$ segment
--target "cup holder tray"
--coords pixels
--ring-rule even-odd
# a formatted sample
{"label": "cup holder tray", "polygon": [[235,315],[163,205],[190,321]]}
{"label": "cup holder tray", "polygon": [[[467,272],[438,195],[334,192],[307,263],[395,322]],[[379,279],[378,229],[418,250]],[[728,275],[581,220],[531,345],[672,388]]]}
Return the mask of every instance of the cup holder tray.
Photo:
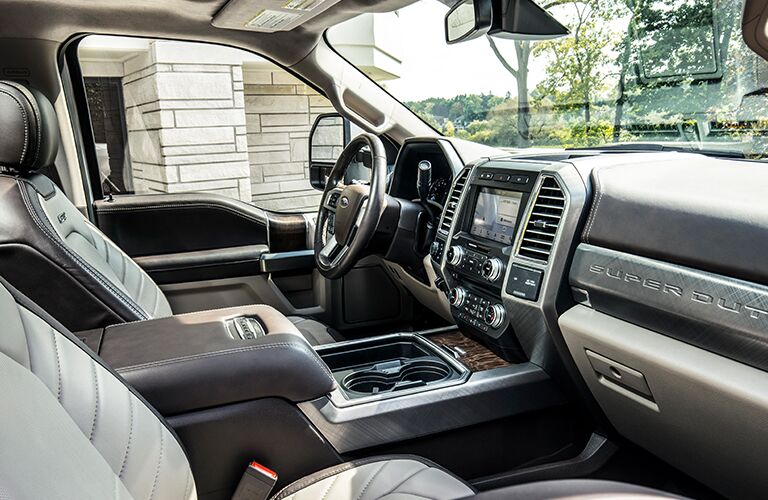
{"label": "cup holder tray", "polygon": [[425,357],[425,358],[405,360],[395,360],[377,364],[368,369],[360,371],[354,371],[343,378],[341,382],[342,387],[348,391],[364,394],[377,394],[397,390],[401,390],[447,380],[451,375],[451,370],[444,361],[436,357]]}
{"label": "cup holder tray", "polygon": [[418,392],[457,383],[462,383],[469,374],[467,369],[452,359],[438,347],[419,335],[403,333],[333,344],[321,347],[317,351],[331,371],[339,386],[340,391],[347,401],[366,401],[372,399],[394,397],[399,394]]}

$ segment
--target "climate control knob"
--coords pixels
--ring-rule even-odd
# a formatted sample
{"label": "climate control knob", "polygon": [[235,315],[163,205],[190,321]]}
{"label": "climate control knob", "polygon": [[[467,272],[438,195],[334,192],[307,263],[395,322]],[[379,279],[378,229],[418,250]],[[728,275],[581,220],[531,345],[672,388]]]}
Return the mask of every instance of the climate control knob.
{"label": "climate control knob", "polygon": [[449,301],[451,305],[458,308],[464,305],[466,301],[467,293],[466,289],[462,287],[455,287],[450,290],[449,295]]}
{"label": "climate control knob", "polygon": [[495,282],[501,277],[504,267],[503,262],[499,259],[494,257],[486,260],[483,265],[481,271],[484,278],[490,282]]}
{"label": "climate control knob", "polygon": [[454,245],[449,248],[446,254],[447,261],[449,265],[455,266],[459,265],[462,261],[465,255],[465,251],[462,247],[458,245]]}
{"label": "climate control knob", "polygon": [[501,304],[494,304],[486,307],[484,314],[484,320],[487,325],[493,328],[499,328],[503,324],[505,317],[505,310]]}

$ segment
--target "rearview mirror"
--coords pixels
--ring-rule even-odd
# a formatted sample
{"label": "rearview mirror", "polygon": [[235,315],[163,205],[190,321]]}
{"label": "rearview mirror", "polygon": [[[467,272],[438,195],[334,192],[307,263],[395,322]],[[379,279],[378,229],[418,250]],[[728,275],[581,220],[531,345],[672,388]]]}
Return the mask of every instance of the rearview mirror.
{"label": "rearview mirror", "polygon": [[569,34],[568,29],[532,0],[462,0],[447,13],[445,22],[446,40],[448,44],[456,43],[472,39],[487,34],[495,37],[520,40],[544,40],[564,36]]}
{"label": "rearview mirror", "polygon": [[463,0],[452,7],[446,15],[445,20],[446,43],[451,44],[456,43],[479,37],[487,33],[491,26],[492,19],[491,14],[491,0]]}

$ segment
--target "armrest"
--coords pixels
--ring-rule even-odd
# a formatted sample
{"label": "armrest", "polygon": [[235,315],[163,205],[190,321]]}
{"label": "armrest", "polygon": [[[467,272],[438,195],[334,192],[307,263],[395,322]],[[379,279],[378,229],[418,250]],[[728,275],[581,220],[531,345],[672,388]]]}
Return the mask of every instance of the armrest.
{"label": "armrest", "polygon": [[173,283],[206,279],[218,279],[256,274],[260,272],[260,257],[269,251],[269,247],[265,245],[249,245],[226,248],[134,257],[135,261],[160,284]]}
{"label": "armrest", "polygon": [[[294,402],[315,399],[333,390],[335,382],[328,368],[289,320],[273,308],[264,304],[200,312],[112,326],[105,329],[100,350],[101,357],[114,368],[150,402],[162,415],[170,415],[237,402],[269,397],[279,397]],[[256,318],[267,334],[253,339],[242,339],[227,328],[227,321],[242,317]]]}

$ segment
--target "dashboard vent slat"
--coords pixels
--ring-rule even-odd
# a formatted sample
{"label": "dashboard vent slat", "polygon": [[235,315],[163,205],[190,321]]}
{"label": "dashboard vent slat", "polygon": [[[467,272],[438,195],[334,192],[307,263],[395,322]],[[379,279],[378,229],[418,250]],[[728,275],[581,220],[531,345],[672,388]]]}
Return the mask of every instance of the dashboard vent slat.
{"label": "dashboard vent slat", "polygon": [[560,222],[564,213],[566,200],[564,193],[555,178],[550,176],[544,176],[532,208],[531,213],[523,233],[518,251],[518,255],[544,262],[548,262],[555,240]]}
{"label": "dashboard vent slat", "polygon": [[443,216],[439,226],[439,231],[447,235],[449,232],[463,191],[466,184],[468,175],[470,171],[469,169],[465,169],[460,172],[456,180],[443,213]]}

